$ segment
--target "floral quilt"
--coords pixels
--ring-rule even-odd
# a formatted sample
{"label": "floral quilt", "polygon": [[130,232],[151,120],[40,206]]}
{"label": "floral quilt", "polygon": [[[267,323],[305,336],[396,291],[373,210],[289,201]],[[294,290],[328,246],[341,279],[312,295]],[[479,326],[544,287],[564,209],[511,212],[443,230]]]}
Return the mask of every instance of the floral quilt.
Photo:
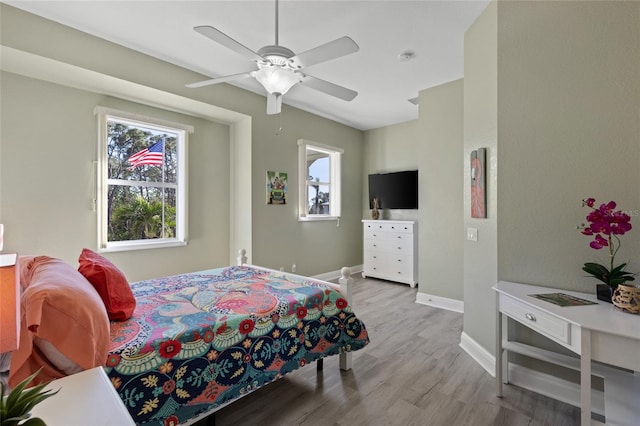
{"label": "floral quilt", "polygon": [[122,322],[111,322],[111,344],[105,370],[136,424],[176,425],[233,400],[315,360],[342,352],[359,350],[369,343],[368,334],[364,324],[357,318],[340,292],[312,279],[243,266],[235,266],[143,281],[131,284],[138,304],[132,318]]}

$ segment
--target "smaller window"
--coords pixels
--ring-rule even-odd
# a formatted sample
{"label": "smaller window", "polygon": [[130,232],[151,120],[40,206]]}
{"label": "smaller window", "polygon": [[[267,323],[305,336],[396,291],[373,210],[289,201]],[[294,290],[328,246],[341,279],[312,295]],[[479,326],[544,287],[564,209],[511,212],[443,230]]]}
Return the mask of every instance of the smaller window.
{"label": "smaller window", "polygon": [[298,139],[299,151],[299,220],[334,220],[339,219],[341,212],[340,208],[341,200],[341,157],[344,151],[339,148],[333,147],[302,139]]}

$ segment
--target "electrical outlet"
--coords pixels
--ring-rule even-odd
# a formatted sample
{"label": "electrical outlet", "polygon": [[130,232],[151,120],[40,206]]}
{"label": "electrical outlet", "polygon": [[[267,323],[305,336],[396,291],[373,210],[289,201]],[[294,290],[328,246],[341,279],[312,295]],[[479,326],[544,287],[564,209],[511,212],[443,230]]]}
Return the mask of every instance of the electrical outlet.
{"label": "electrical outlet", "polygon": [[478,232],[477,228],[467,228],[467,240],[477,242],[478,240]]}
{"label": "electrical outlet", "polygon": [[296,271],[296,264],[294,264],[296,263],[292,264],[291,271],[293,273],[297,272]]}
{"label": "electrical outlet", "polygon": [[285,267],[281,266],[279,267],[279,271],[284,272],[284,268]]}

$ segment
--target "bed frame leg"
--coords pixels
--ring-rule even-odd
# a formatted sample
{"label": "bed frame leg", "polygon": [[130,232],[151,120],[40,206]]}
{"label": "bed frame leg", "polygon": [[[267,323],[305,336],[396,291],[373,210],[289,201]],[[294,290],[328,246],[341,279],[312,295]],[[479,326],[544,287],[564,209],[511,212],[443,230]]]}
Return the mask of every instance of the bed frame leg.
{"label": "bed frame leg", "polygon": [[[347,267],[343,267],[341,270],[341,277],[339,280],[340,288],[341,292],[346,299],[349,304],[352,305],[352,288],[353,280],[351,277],[351,270]],[[339,362],[341,370],[349,371],[352,367],[352,353],[348,352],[341,352],[339,356],[340,357]]]}
{"label": "bed frame leg", "polygon": [[319,374],[322,370],[323,372],[323,363],[324,359],[322,358],[321,358],[316,361],[317,371]]}

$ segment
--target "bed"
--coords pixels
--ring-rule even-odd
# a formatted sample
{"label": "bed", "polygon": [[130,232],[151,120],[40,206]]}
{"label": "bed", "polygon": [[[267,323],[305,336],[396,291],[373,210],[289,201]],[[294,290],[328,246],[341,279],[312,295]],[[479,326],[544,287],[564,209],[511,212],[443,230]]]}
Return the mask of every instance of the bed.
{"label": "bed", "polygon": [[[299,368],[332,355],[339,355],[341,368],[350,369],[350,352],[361,349],[369,343],[367,329],[350,308],[349,268],[343,268],[340,285],[245,264],[244,252],[240,252],[238,265],[136,282],[130,285],[136,308],[129,319],[109,322],[108,350],[102,364],[123,402],[136,423],[147,425],[174,425],[192,422]],[[31,353],[14,356],[11,370],[21,371],[23,375],[44,365],[50,379],[66,373],[44,356],[39,346],[31,345]],[[23,338],[33,338],[33,328],[28,319],[24,319],[19,352],[23,352]],[[78,357],[62,344],[58,352],[75,361]],[[88,366],[86,359],[76,365],[82,370]],[[43,333],[42,339],[49,341],[58,339]],[[44,321],[40,319],[40,330]]]}

